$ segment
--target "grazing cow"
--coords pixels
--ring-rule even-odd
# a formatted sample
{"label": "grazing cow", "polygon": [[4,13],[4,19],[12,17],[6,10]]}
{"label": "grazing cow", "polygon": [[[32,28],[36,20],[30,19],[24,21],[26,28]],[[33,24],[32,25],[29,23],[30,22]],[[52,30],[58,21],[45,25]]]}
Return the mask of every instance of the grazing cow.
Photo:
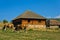
{"label": "grazing cow", "polygon": [[19,25],[19,24],[14,27],[14,25],[12,24],[7,24],[9,23],[5,24],[4,25],[3,30],[6,30],[8,28],[12,29],[16,31],[22,30],[22,29],[26,31],[26,27],[28,26],[24,25],[24,26]]}
{"label": "grazing cow", "polygon": [[17,26],[16,24],[15,30],[17,31],[21,30],[25,30],[26,32],[26,27],[28,26],[24,25],[23,26],[18,24]]}
{"label": "grazing cow", "polygon": [[15,29],[13,24],[9,24],[8,23],[4,24],[3,30],[6,30],[8,28]]}

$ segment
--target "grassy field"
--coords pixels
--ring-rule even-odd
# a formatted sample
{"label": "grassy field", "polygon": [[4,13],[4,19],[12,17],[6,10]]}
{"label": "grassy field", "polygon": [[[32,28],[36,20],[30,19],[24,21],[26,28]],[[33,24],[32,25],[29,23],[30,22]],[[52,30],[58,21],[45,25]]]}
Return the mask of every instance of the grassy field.
{"label": "grassy field", "polygon": [[60,40],[60,31],[58,32],[54,32],[42,31],[29,31],[25,32],[22,30],[18,32],[6,31],[4,31],[0,30],[0,40]]}

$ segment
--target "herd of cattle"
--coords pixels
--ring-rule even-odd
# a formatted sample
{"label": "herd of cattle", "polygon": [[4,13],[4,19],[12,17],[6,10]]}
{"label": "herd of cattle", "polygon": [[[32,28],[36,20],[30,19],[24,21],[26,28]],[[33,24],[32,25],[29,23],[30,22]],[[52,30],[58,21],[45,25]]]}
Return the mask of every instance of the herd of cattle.
{"label": "herd of cattle", "polygon": [[[21,30],[23,29],[21,25],[17,25],[15,26],[12,24],[7,24],[9,23],[5,24],[4,25],[2,29],[3,30],[7,30],[7,28],[10,28],[16,31]],[[24,25],[24,30],[26,30],[26,27]]]}

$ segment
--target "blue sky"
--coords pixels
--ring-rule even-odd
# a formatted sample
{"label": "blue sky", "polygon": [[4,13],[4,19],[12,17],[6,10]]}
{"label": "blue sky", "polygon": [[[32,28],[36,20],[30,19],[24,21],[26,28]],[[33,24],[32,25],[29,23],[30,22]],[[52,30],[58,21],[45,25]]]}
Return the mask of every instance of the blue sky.
{"label": "blue sky", "polygon": [[60,17],[60,0],[0,0],[0,20],[4,20],[5,19],[9,21],[10,21],[16,17],[17,16],[23,13],[27,10],[31,10],[31,11],[43,16],[48,18],[53,17],[51,18]]}

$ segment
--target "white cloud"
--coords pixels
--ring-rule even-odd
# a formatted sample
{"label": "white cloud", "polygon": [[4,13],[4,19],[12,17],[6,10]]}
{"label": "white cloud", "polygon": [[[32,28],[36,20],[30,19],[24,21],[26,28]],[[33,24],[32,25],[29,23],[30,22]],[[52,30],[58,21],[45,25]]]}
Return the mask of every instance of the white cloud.
{"label": "white cloud", "polygon": [[47,16],[49,17],[45,17],[48,18],[53,18],[51,16]]}
{"label": "white cloud", "polygon": [[54,18],[60,18],[60,15],[59,15]]}
{"label": "white cloud", "polygon": [[60,18],[60,15],[54,17],[50,16],[46,17],[47,18]]}

